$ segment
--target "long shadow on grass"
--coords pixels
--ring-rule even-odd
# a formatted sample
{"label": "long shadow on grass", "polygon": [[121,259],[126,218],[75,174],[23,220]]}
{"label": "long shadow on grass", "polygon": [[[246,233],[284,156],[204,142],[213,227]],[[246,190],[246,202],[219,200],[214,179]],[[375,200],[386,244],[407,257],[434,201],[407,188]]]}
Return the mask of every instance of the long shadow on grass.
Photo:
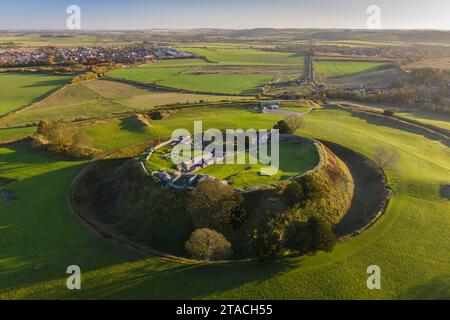
{"label": "long shadow on grass", "polygon": [[448,147],[450,146],[450,139],[447,139],[441,135],[425,129],[415,126],[407,124],[391,118],[377,116],[362,112],[352,112],[352,117],[357,117],[364,120],[368,123],[373,125],[389,127],[394,129],[401,130],[411,133],[421,135],[430,140],[438,141],[444,145]]}
{"label": "long shadow on grass", "polygon": [[57,79],[53,80],[45,80],[37,82],[23,86],[25,88],[29,88],[48,87],[59,87],[65,85],[67,82],[68,84],[68,79]]}
{"label": "long shadow on grass", "polygon": [[396,298],[398,299],[416,299],[439,300],[448,300],[450,297],[450,276],[447,274],[442,274],[435,277],[429,281],[419,286],[413,287],[408,290]]}
{"label": "long shadow on grass", "polygon": [[120,120],[120,125],[119,123],[120,130],[123,130],[136,133],[143,133],[145,132],[145,128],[143,124],[140,124],[137,120],[130,118],[125,118]]}
{"label": "long shadow on grass", "polygon": [[126,270],[113,273],[114,281],[98,281],[95,286],[78,294],[75,298],[104,299],[114,299],[118,298],[127,299],[200,299],[232,290],[251,283],[259,283],[272,278],[277,275],[287,272],[295,266],[285,263],[252,263],[229,265],[181,265],[154,258],[135,262],[140,266],[134,268],[132,264]]}
{"label": "long shadow on grass", "polygon": [[323,140],[319,140],[324,144],[346,164],[352,175],[355,189],[350,208],[343,218],[336,226],[335,230],[339,237],[351,234],[365,226],[379,211],[385,197],[386,192],[385,185],[385,179],[382,172],[375,165],[372,161],[357,153],[338,144]]}
{"label": "long shadow on grass", "polygon": [[[185,265],[157,258],[146,258],[131,250],[102,239],[88,230],[70,211],[66,201],[68,187],[75,177],[83,168],[83,164],[73,164],[68,167],[27,178],[16,182],[13,188],[18,194],[18,200],[1,208],[0,223],[0,238],[1,246],[0,259],[4,261],[6,268],[0,272],[1,292],[11,296],[26,294],[28,298],[138,298],[142,299],[181,298],[189,299],[197,298],[234,289],[249,283],[259,282],[288,271],[292,266],[285,263],[254,263],[230,265],[202,266]],[[82,271],[83,290],[77,292],[65,290],[66,268],[70,265],[79,265]],[[33,162],[51,164],[51,158],[46,156],[40,161],[34,158]],[[22,156],[31,156],[32,152],[23,152]],[[13,162],[22,162],[16,157],[9,160]]]}

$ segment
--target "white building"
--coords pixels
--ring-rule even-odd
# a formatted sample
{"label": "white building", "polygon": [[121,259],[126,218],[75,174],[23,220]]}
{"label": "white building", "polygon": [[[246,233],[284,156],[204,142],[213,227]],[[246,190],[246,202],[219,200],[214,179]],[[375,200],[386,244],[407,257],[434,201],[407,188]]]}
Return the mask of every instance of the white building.
{"label": "white building", "polygon": [[280,108],[279,103],[270,101],[266,101],[264,102],[260,102],[260,109],[262,110],[267,109],[271,109],[271,110],[275,109],[279,109]]}

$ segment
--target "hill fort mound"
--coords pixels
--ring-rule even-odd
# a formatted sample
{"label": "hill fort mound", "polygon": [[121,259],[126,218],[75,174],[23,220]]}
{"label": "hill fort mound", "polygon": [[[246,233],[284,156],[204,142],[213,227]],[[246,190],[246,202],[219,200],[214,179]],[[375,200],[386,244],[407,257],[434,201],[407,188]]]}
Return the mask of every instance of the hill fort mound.
{"label": "hill fort mound", "polygon": [[[299,142],[312,144],[316,148],[318,159],[310,169],[279,180],[273,184],[255,188],[239,189],[214,177],[202,180],[188,188],[171,188],[154,177],[144,166],[141,157],[123,158],[124,152],[120,152],[121,158],[96,161],[79,176],[71,190],[71,204],[80,217],[109,237],[118,237],[155,253],[191,259],[192,240],[186,245],[195,230],[202,229],[202,236],[219,234],[212,239],[225,239],[227,245],[222,244],[217,247],[227,247],[227,258],[232,260],[264,257],[267,253],[265,241],[271,237],[277,224],[284,226],[282,232],[287,235],[289,226],[305,226],[311,217],[316,217],[331,227],[338,224],[350,207],[354,190],[353,179],[346,165],[329,149],[315,140],[294,137],[285,140],[296,147],[300,146]],[[300,254],[307,253],[309,249],[299,244],[295,249],[283,244],[277,250],[279,255],[298,252]],[[215,253],[212,257],[226,257]]]}

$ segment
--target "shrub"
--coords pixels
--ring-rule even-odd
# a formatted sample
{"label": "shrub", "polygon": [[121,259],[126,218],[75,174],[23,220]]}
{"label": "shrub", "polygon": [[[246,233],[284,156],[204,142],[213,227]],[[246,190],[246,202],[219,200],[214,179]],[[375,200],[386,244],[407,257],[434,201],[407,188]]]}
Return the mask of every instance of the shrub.
{"label": "shrub", "polygon": [[383,111],[383,115],[391,117],[395,115],[395,110],[389,109],[384,109]]}
{"label": "shrub", "polygon": [[78,83],[86,81],[93,80],[97,79],[97,74],[96,74],[92,72],[86,72],[88,73],[84,73],[77,76],[72,79],[71,83]]}
{"label": "shrub", "polygon": [[286,121],[284,120],[279,120],[276,125],[272,128],[277,129],[278,129],[281,134],[289,134],[293,133],[291,132],[289,127]]}
{"label": "shrub", "polygon": [[34,148],[47,150],[51,152],[68,156],[79,159],[91,159],[98,151],[93,146],[91,138],[85,132],[76,132],[70,124],[62,122],[52,124],[45,120],[39,122],[37,130],[32,136],[31,145]]}
{"label": "shrub", "polygon": [[215,231],[207,228],[195,230],[190,236],[185,245],[186,249],[193,258],[209,261],[210,260],[218,260],[225,259],[229,258],[232,254],[232,249],[231,244],[227,240],[222,234]]}
{"label": "shrub", "polygon": [[150,114],[150,118],[153,120],[161,120],[163,117],[160,111],[155,111]]}

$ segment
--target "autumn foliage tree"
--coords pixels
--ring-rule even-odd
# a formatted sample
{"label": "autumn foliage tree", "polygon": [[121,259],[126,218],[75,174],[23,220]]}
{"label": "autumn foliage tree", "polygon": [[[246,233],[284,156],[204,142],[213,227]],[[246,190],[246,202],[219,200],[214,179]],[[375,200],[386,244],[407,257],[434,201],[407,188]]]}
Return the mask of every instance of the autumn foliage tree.
{"label": "autumn foliage tree", "polygon": [[209,261],[210,260],[220,260],[229,258],[232,254],[232,247],[229,241],[225,237],[225,236],[218,232],[207,228],[202,228],[194,231],[186,242],[185,247],[188,252],[193,258],[198,259]]}
{"label": "autumn foliage tree", "polygon": [[42,120],[39,124],[36,132],[33,134],[31,143],[34,148],[46,150],[55,153],[75,158],[84,159],[90,159],[99,151],[94,148],[92,140],[85,132],[77,131],[71,124],[63,122],[51,123],[46,120]]}
{"label": "autumn foliage tree", "polygon": [[245,212],[243,208],[243,197],[235,191],[231,186],[225,185],[218,181],[212,179],[208,179],[200,182],[193,192],[187,203],[187,213],[192,219],[195,226],[199,228],[204,227],[214,228],[219,230],[228,229],[238,225],[244,218]]}

